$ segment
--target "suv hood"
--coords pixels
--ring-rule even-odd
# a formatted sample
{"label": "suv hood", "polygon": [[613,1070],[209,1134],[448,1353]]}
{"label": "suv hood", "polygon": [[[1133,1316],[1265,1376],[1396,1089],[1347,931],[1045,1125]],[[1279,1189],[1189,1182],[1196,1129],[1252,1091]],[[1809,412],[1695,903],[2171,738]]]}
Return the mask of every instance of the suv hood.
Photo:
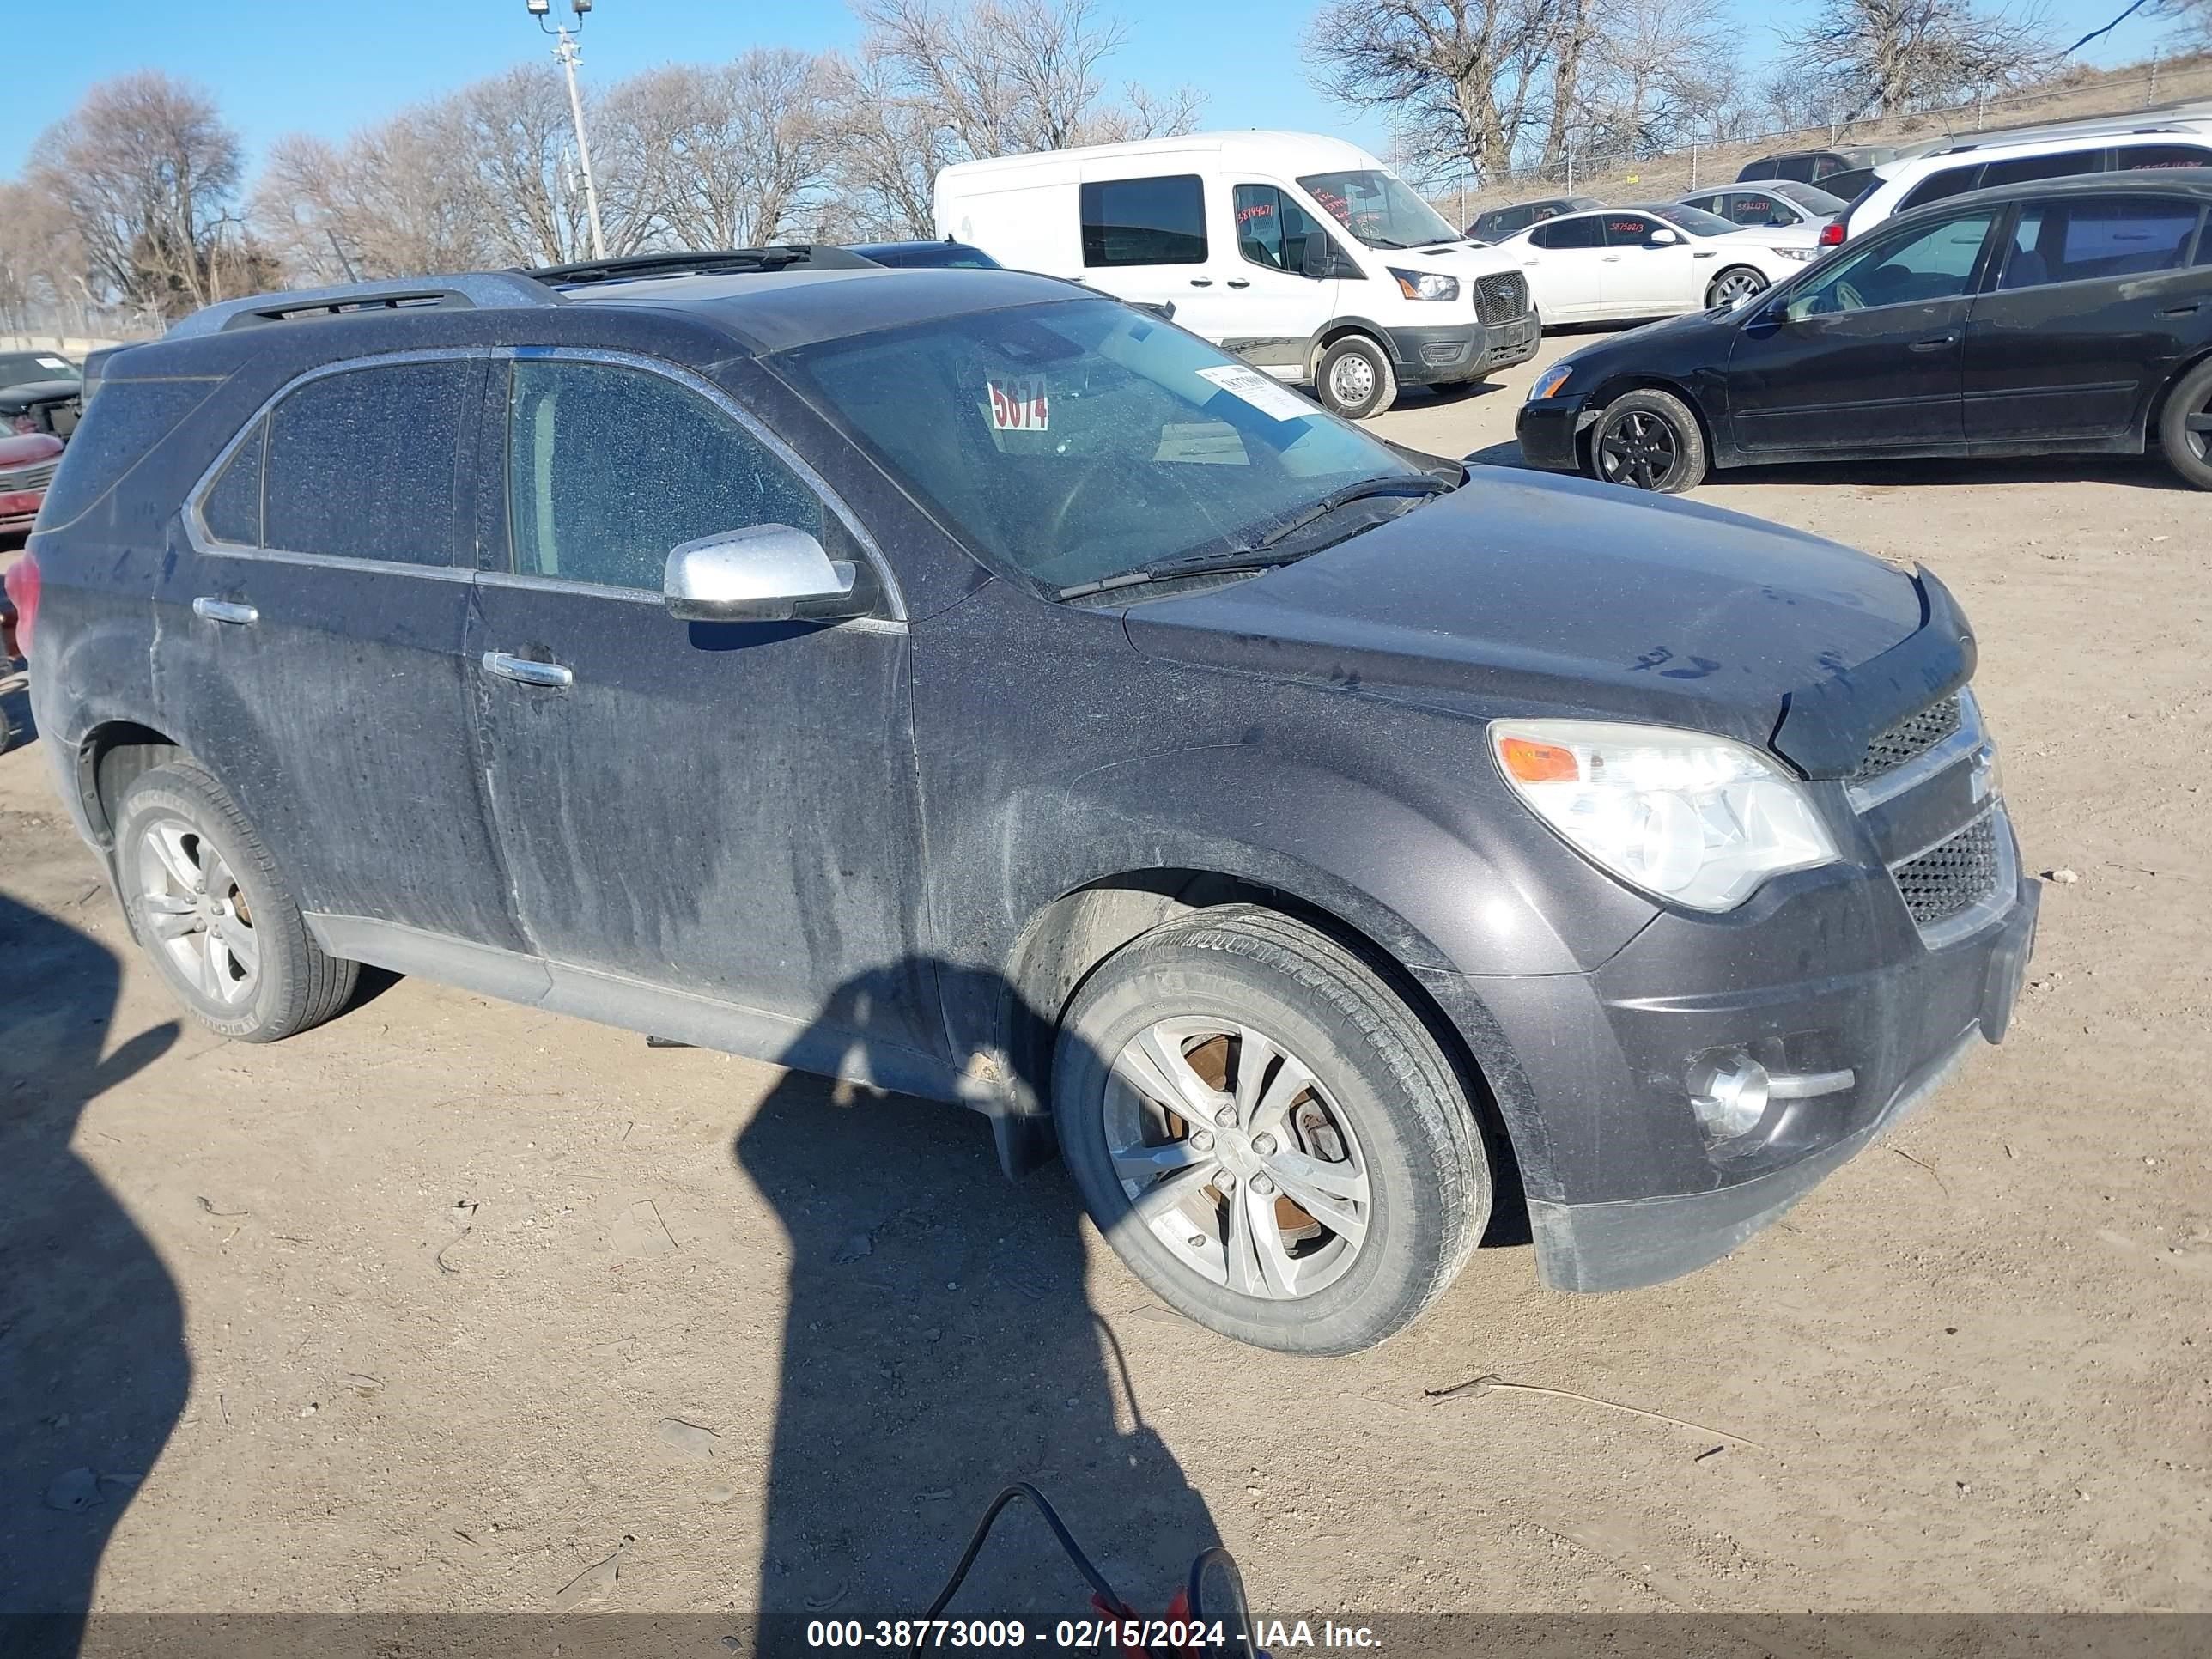
{"label": "suv hood", "polygon": [[[1826,540],[1731,513],[1568,477],[1477,466],[1461,489],[1294,564],[1220,589],[1130,605],[1124,624],[1134,648],[1151,658],[1314,682],[1398,700],[1447,705],[1479,718],[1504,714],[1583,715],[1677,724],[1779,750],[1815,775],[1850,769],[1873,732],[1917,709],[1972,670],[1971,642],[1940,586]],[[1775,740],[1786,715],[1800,741]]]}

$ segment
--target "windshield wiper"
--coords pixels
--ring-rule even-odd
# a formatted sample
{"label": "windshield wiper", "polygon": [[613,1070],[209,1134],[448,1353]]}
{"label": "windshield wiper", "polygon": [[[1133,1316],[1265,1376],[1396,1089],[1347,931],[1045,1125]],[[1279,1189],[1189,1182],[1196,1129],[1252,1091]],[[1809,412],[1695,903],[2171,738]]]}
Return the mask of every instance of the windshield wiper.
{"label": "windshield wiper", "polygon": [[1364,499],[1401,494],[1427,496],[1448,493],[1455,485],[1428,473],[1376,477],[1341,487],[1328,494],[1310,507],[1240,550],[1253,551],[1272,548],[1294,534],[1347,505]]}
{"label": "windshield wiper", "polygon": [[1321,550],[1315,548],[1286,554],[1273,551],[1279,543],[1346,505],[1365,499],[1397,495],[1426,497],[1449,492],[1457,485],[1427,473],[1373,477],[1340,487],[1255,540],[1212,552],[1174,559],[1106,578],[1054,589],[1054,598],[1062,600],[1200,574],[1246,573],[1269,570]]}

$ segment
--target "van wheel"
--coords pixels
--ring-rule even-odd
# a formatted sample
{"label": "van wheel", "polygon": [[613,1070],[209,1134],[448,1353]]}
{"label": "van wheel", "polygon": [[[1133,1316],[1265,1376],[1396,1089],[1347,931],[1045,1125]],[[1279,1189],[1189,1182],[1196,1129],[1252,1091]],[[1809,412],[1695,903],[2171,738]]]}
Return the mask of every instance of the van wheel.
{"label": "van wheel", "polygon": [[2181,379],[2166,398],[2160,422],[2160,442],[2171,465],[2184,480],[2198,489],[2212,489],[2212,361],[2206,361]]}
{"label": "van wheel", "polygon": [[1708,465],[1701,428],[1686,404],[1670,394],[1655,390],[1629,392],[1606,406],[1589,435],[1586,469],[1597,480],[1662,493],[1678,493],[1693,487],[1705,477]]}
{"label": "van wheel", "polygon": [[1722,271],[1708,287],[1705,301],[1707,309],[1731,305],[1759,294],[1769,286],[1766,277],[1756,269],[1747,266],[1735,266]]}
{"label": "van wheel", "polygon": [[1389,409],[1396,397],[1396,381],[1386,349],[1369,337],[1353,334],[1334,343],[1323,352],[1316,372],[1316,387],[1321,403],[1332,412],[1347,419],[1361,419]]}
{"label": "van wheel", "polygon": [[1054,1069],[1053,1106],[1061,1151],[1091,1217],[1135,1275],[1167,1304],[1218,1333],[1260,1346],[1308,1355],[1340,1355],[1373,1346],[1407,1326],[1452,1282],[1483,1230],[1492,1202],[1491,1170],[1463,1085],[1423,1025],[1360,960],[1319,932],[1256,906],[1215,907],[1160,926],[1126,946],[1094,971],[1063,1018]]}
{"label": "van wheel", "polygon": [[327,956],[316,945],[268,853],[219,783],[195,763],[173,760],[134,779],[119,802],[117,857],[120,886],[135,933],[170,988],[198,1022],[221,1036],[251,1043],[277,1041],[327,1020],[343,1006],[355,988],[358,965]]}

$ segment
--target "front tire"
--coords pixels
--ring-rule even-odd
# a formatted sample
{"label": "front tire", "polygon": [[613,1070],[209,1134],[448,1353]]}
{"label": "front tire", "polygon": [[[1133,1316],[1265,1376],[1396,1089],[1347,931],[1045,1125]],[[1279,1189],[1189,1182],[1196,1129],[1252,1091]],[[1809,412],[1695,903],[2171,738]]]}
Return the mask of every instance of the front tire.
{"label": "front tire", "polygon": [[134,932],[169,988],[195,1020],[218,1036],[249,1043],[275,1042],[329,1019],[345,1004],[356,985],[357,964],[326,956],[313,941],[269,853],[221,785],[199,766],[179,759],[149,770],[132,781],[119,801],[116,843],[119,882]]}
{"label": "front tire", "polygon": [[1214,908],[1161,926],[1122,949],[1092,974],[1063,1019],[1054,1071],[1054,1112],[1063,1154],[1090,1213],[1131,1270],[1167,1304],[1213,1331],[1266,1348],[1315,1356],[1346,1354],[1375,1346],[1408,1325],[1451,1283],[1484,1229],[1492,1200],[1490,1168],[1465,1087],[1426,1030],[1364,963],[1322,933],[1256,906]]}
{"label": "front tire", "polygon": [[2159,435],[2162,449],[2171,466],[2187,483],[2198,489],[2212,489],[2212,361],[2206,361],[2182,378],[2166,398],[2160,417]]}
{"label": "front tire", "polygon": [[1750,266],[1735,266],[1723,270],[1714,278],[1706,292],[1706,306],[1708,309],[1735,304],[1764,291],[1770,285],[1764,273]]}
{"label": "front tire", "polygon": [[1397,387],[1389,354],[1378,342],[1364,335],[1352,335],[1335,342],[1322,353],[1316,371],[1316,391],[1321,403],[1332,412],[1348,419],[1363,419],[1388,409],[1395,400]]}
{"label": "front tire", "polygon": [[1701,428],[1688,405],[1668,392],[1642,389],[1624,394],[1605,407],[1588,439],[1585,469],[1595,480],[1661,493],[1679,493],[1696,486],[1706,474],[1707,458]]}

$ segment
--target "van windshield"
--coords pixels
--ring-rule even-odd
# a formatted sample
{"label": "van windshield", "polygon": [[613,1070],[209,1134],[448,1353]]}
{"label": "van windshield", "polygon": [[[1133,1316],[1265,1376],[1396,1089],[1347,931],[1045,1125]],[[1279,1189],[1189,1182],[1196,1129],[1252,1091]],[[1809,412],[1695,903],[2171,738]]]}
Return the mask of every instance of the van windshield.
{"label": "van windshield", "polygon": [[1406,183],[1387,169],[1366,169],[1301,176],[1297,181],[1343,227],[1368,247],[1386,250],[1412,248],[1460,240],[1459,234]]}
{"label": "van windshield", "polygon": [[[921,503],[988,565],[1060,592],[1184,559],[1251,551],[1346,487],[1372,480],[1437,489],[1435,477],[1251,367],[1147,314],[1106,300],[1081,300],[971,313],[794,349],[767,362],[860,443]],[[1340,532],[1420,498],[1413,494],[1343,512],[1328,527]],[[1310,545],[1286,542],[1284,560]]]}

